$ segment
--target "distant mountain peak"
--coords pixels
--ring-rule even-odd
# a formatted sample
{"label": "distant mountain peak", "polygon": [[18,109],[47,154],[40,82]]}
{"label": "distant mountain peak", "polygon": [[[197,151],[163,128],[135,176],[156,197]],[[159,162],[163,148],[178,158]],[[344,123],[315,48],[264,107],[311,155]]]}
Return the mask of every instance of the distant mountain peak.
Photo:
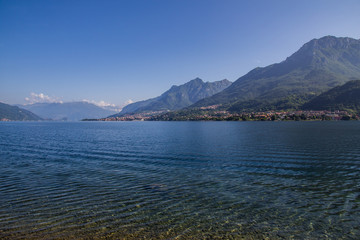
{"label": "distant mountain peak", "polygon": [[201,84],[205,82],[201,79],[197,77],[197,78],[194,79],[184,84],[192,84],[194,83]]}
{"label": "distant mountain peak", "polygon": [[124,107],[120,114],[113,115],[110,117],[114,117],[126,114],[130,114],[148,112],[157,112],[162,111],[177,110],[182,108],[187,107],[199,100],[213,95],[223,90],[228,87],[233,83],[225,79],[220,81],[212,82],[205,82],[198,77],[184,84],[178,86],[174,85],[168,90],[159,96],[151,99],[130,104]]}
{"label": "distant mountain peak", "polygon": [[201,78],[197,77],[196,78],[190,81],[190,82],[193,81],[199,81],[203,82],[203,80]]}
{"label": "distant mountain peak", "polygon": [[330,36],[326,36],[318,39],[314,39],[304,45],[309,45],[313,47],[313,48],[326,47],[330,47],[339,49],[340,48],[346,48],[355,43],[359,41],[355,39],[347,37],[340,37]]}
{"label": "distant mountain peak", "polygon": [[327,36],[317,39],[313,39],[310,41],[304,44],[297,52],[292,55],[294,55],[298,53],[308,52],[311,56],[312,55],[313,51],[318,50],[330,48],[332,48],[337,50],[342,49],[346,49],[355,44],[359,44],[360,40],[355,39],[347,37],[342,37]]}
{"label": "distant mountain peak", "polygon": [[358,58],[356,55],[360,48],[360,40],[355,39],[347,37],[342,37],[326,36],[321,38],[312,40],[306,43],[297,51],[285,60],[283,63],[288,65],[288,68],[301,68],[308,67],[317,68],[322,67],[327,65],[329,69],[330,68],[339,68],[339,62],[346,65],[350,62],[356,69],[358,62]]}
{"label": "distant mountain peak", "polygon": [[217,82],[226,83],[233,83],[227,79],[224,79]]}

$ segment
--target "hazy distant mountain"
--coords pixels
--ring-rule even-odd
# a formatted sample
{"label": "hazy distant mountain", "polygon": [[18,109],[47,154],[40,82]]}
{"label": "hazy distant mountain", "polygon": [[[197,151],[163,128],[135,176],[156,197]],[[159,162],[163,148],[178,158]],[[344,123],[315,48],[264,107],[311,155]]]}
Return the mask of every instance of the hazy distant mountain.
{"label": "hazy distant mountain", "polygon": [[65,103],[39,103],[28,105],[21,106],[26,109],[35,113],[45,119],[59,120],[74,121],[79,121],[85,118],[102,118],[115,113],[115,111],[106,110],[91,103],[85,102],[69,102]]}
{"label": "hazy distant mountain", "polygon": [[343,85],[333,88],[328,91],[321,94],[310,101],[308,103],[304,104],[303,109],[308,110],[351,110],[360,111],[360,80],[355,81],[350,81]]}
{"label": "hazy distant mountain", "polygon": [[128,105],[124,107],[120,113],[112,116],[117,116],[127,114],[138,113],[143,112],[162,111],[175,110],[183,108],[191,105],[199,100],[212,95],[221,91],[230,86],[231,82],[225,79],[225,80],[213,82],[204,82],[199,78],[197,78],[179,86],[172,86],[168,91],[164,92],[161,96],[143,101],[133,103]]}
{"label": "hazy distant mountain", "polygon": [[235,111],[252,110],[280,109],[295,108],[301,106],[303,103],[317,95],[333,87],[351,80],[360,79],[360,40],[349,38],[339,38],[329,36],[319,39],[314,39],[307,43],[295,53],[282,62],[261,68],[256,68],[237,80],[232,85],[221,92],[210,97],[203,99],[196,103],[190,107],[200,107],[221,104],[223,108]]}
{"label": "hazy distant mountain", "polygon": [[40,117],[31,112],[24,109],[20,108],[16,106],[12,106],[7,104],[1,103],[0,104],[0,120],[4,120],[21,121],[33,121],[42,120]]}

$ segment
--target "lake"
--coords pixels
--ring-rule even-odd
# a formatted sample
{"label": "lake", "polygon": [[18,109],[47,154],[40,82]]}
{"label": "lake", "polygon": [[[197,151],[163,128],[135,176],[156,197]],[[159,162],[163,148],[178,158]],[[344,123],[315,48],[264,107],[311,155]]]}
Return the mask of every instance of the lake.
{"label": "lake", "polygon": [[98,239],[212,239],[216,238],[233,239],[357,239],[360,235],[360,121],[330,122],[68,122],[0,122],[0,239]]}

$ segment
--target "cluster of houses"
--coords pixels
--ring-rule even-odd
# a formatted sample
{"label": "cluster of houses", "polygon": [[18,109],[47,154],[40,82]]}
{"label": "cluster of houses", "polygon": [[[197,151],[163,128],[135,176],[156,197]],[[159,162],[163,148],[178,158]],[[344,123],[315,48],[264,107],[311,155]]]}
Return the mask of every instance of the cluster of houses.
{"label": "cluster of houses", "polygon": [[346,111],[304,111],[300,110],[298,111],[276,111],[256,112],[252,112],[236,113],[232,113],[225,111],[217,111],[197,116],[198,119],[193,120],[247,120],[268,121],[272,121],[279,120],[277,121],[294,120],[360,120],[360,115],[352,114]]}
{"label": "cluster of houses", "polygon": [[227,111],[219,111],[208,109],[199,114],[183,115],[172,115],[162,114],[166,112],[151,112],[141,113],[116,117],[111,117],[99,119],[96,121],[153,121],[160,120],[171,121],[178,120],[182,121],[186,120],[195,121],[283,121],[318,120],[360,120],[360,115],[355,114],[344,111],[301,111],[303,110],[295,111],[277,111],[255,112],[232,113]]}
{"label": "cluster of houses", "polygon": [[274,120],[342,120],[359,119],[359,116],[351,114],[346,111],[303,111],[299,111],[277,112],[271,111],[259,113],[254,113],[252,114],[253,118],[257,119]]}
{"label": "cluster of houses", "polygon": [[135,114],[113,117],[109,117],[100,119],[97,121],[141,121],[148,120],[153,116],[158,115],[165,112],[161,111],[153,111],[151,112],[139,113]]}
{"label": "cluster of houses", "polygon": [[251,112],[236,113],[232,113],[227,111],[213,111],[204,111],[200,114],[177,115],[175,116],[165,114],[161,116],[154,116],[147,120],[179,120],[184,121],[188,120],[193,121],[285,121],[316,120],[360,120],[360,116],[355,114],[350,113],[346,111],[282,111]]}

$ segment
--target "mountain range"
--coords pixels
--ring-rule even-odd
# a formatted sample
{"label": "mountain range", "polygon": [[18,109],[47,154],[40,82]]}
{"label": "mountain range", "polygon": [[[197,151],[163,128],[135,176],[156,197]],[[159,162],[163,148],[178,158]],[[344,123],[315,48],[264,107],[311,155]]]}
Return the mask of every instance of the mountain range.
{"label": "mountain range", "polygon": [[225,89],[231,85],[231,82],[225,79],[220,81],[210,82],[205,82],[199,78],[196,78],[182,85],[178,86],[173,86],[168,90],[161,95],[157,97],[143,101],[136,102],[128,105],[124,107],[122,111],[118,114],[113,115],[109,117],[124,116],[122,115],[149,112],[160,112],[177,110],[191,105],[203,98],[211,96]]}
{"label": "mountain range", "polygon": [[3,103],[0,102],[0,120],[3,121],[11,120],[12,121],[38,121],[43,119],[33,113],[24,109],[20,108],[16,106],[13,106]]}
{"label": "mountain range", "polygon": [[79,121],[86,118],[102,118],[115,113],[115,111],[108,110],[87,102],[68,102],[64,103],[38,103],[27,105],[21,105],[21,107],[34,113],[44,119],[50,120],[73,121]]}
{"label": "mountain range", "polygon": [[191,109],[209,106],[218,105],[219,109],[223,109],[231,111],[253,111],[284,109],[296,109],[312,98],[331,88],[344,83],[350,80],[360,79],[360,40],[349,38],[338,38],[331,36],[327,36],[319,39],[314,39],[304,45],[296,52],[282,62],[265,67],[259,67],[254,69],[234,82],[230,87],[210,97],[202,99],[190,107]]}
{"label": "mountain range", "polygon": [[[305,44],[297,51],[282,62],[263,67],[257,67],[231,84],[226,80],[214,83],[221,83],[221,87],[203,94],[203,85],[208,84],[207,89],[211,83],[204,83],[201,79],[195,79],[181,86],[174,86],[169,90],[158,97],[128,105],[119,113],[110,117],[153,111],[155,115],[160,111],[175,111],[174,115],[189,115],[200,114],[207,109],[214,111],[223,110],[230,112],[239,112],[306,109],[310,106],[319,106],[315,104],[321,100],[315,98],[328,90],[350,81],[360,79],[360,40],[349,38],[339,38],[332,36],[326,36],[319,39],[314,39]],[[338,102],[345,98],[337,98]],[[333,91],[327,94],[332,95]],[[334,91],[338,91],[337,87]]]}

